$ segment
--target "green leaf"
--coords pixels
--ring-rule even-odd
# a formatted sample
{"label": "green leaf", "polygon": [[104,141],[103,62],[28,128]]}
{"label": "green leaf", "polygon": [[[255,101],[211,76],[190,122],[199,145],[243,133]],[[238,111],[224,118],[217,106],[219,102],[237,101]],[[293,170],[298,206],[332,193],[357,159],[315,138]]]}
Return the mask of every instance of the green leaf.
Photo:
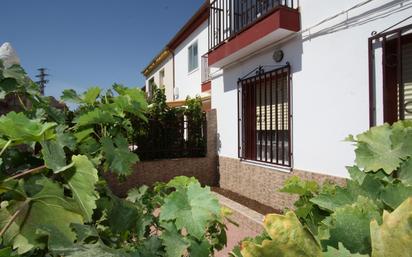
{"label": "green leaf", "polygon": [[99,242],[95,244],[93,244],[81,245],[81,246],[76,249],[76,247],[73,252],[64,256],[71,257],[132,257],[132,256],[121,250],[114,249],[107,247],[103,242]]}
{"label": "green leaf", "polygon": [[28,198],[23,201],[13,201],[7,209],[10,214],[18,212],[17,217],[14,222],[19,230],[16,236],[14,231],[7,230],[5,236],[13,237],[13,246],[20,255],[36,248],[44,249],[46,245],[43,239],[45,237],[44,234],[39,233],[39,229],[50,228],[54,229],[49,231],[50,237],[54,237],[58,238],[62,235],[69,240],[74,242],[76,234],[71,229],[70,224],[75,223],[83,224],[83,218],[74,208],[72,201],[64,196],[64,190],[59,184],[55,183],[44,177],[32,181],[36,186],[40,186],[41,190],[35,194],[30,198]]}
{"label": "green leaf", "polygon": [[269,240],[263,240],[261,244],[258,244],[251,241],[246,241],[242,242],[241,253],[243,257],[272,257],[277,256],[290,257],[294,257],[298,256],[303,257],[317,257],[321,256],[321,249],[319,244],[310,231],[304,228],[296,216],[293,212],[288,212],[286,215],[270,214],[265,217],[264,226],[271,239]]}
{"label": "green leaf", "polygon": [[89,128],[89,129],[82,130],[74,134],[75,139],[76,137],[76,142],[79,143],[83,141],[83,140],[87,138],[93,133],[94,133],[94,129],[93,128]]}
{"label": "green leaf", "polygon": [[369,225],[372,219],[380,220],[381,218],[378,208],[373,201],[360,195],[358,199],[354,204],[341,207],[336,209],[336,211],[331,215],[331,219],[325,225],[329,227],[330,233],[330,239],[321,243],[337,248],[340,241],[348,250],[354,253],[369,254],[371,251],[371,242]]}
{"label": "green leaf", "polygon": [[58,124],[54,123],[43,123],[38,120],[30,120],[22,113],[11,112],[6,115],[0,117],[0,135],[7,137],[7,139],[18,143],[27,142],[38,142],[52,138],[52,134],[45,134],[50,130]]}
{"label": "green leaf", "polygon": [[162,232],[161,238],[165,247],[166,253],[168,257],[181,257],[190,245],[183,237],[181,234],[179,234],[176,228],[173,224],[169,224],[166,230]]}
{"label": "green leaf", "polygon": [[407,185],[408,186],[412,186],[412,158],[409,158],[407,161],[403,162],[400,168],[399,173],[399,180],[401,180],[403,184]]}
{"label": "green leaf", "polygon": [[210,255],[210,250],[211,246],[209,242],[206,240],[202,240],[201,243],[195,242],[197,241],[192,240],[190,244],[190,256],[203,257],[209,257]]}
{"label": "green leaf", "polygon": [[148,186],[144,185],[138,188],[134,188],[132,189],[128,192],[126,200],[130,201],[131,202],[135,203],[141,200],[141,198],[145,195],[149,188]]}
{"label": "green leaf", "polygon": [[405,185],[401,183],[396,183],[398,184],[388,184],[383,191],[381,196],[384,203],[386,204],[394,210],[395,209],[408,198],[412,196],[412,187],[405,186]]}
{"label": "green leaf", "polygon": [[63,95],[59,98],[61,98],[61,100],[65,101],[79,104],[82,103],[82,99],[77,95],[76,91],[72,89],[68,89],[63,91]]}
{"label": "green leaf", "polygon": [[[126,176],[132,174],[132,167],[135,163],[139,161],[138,156],[130,151],[128,145],[127,141],[123,136],[119,136],[115,139],[115,143],[110,138],[106,137],[101,139],[103,154],[106,159],[105,166],[106,170],[110,170],[116,173],[121,176]],[[115,147],[114,143],[117,145]]]}
{"label": "green leaf", "polygon": [[403,161],[404,160],[412,156],[412,144],[408,141],[412,140],[412,128],[405,128],[400,123],[393,125],[393,128],[387,124],[378,127],[374,127],[362,134],[358,135],[356,139],[357,147],[355,151],[356,153],[356,162],[360,168],[364,168],[366,172],[376,172],[382,169],[385,173],[389,174],[398,169]]}
{"label": "green leaf", "polygon": [[357,254],[358,253],[353,254],[344,247],[342,243],[339,243],[339,248],[337,249],[334,248],[329,246],[327,248],[327,253],[326,251],[323,255],[323,257],[369,257],[369,255],[365,255]]}
{"label": "green leaf", "polygon": [[215,216],[220,214],[220,207],[218,201],[210,191],[210,188],[203,188],[198,184],[193,183],[188,185],[187,188],[177,188],[176,191],[167,196],[163,205],[160,210],[160,221],[171,221],[175,220],[175,223],[178,230],[185,228],[189,234],[194,236],[195,238],[200,239],[205,235],[208,223],[213,220]]}
{"label": "green leaf", "polygon": [[69,172],[65,172],[64,176],[72,192],[73,196],[79,207],[86,222],[92,222],[92,217],[93,211],[96,207],[96,200],[100,197],[95,189],[95,186],[98,180],[98,172],[93,165],[86,156],[73,156],[72,159],[74,166]]}
{"label": "green leaf", "polygon": [[62,146],[57,142],[55,141],[46,141],[41,143],[42,147],[42,153],[45,164],[47,168],[53,170],[54,173],[59,173],[63,171],[68,169],[74,165],[72,164],[67,165],[66,162],[66,156]]}
{"label": "green leaf", "polygon": [[366,173],[362,171],[356,166],[351,166],[353,167],[347,167],[347,169],[350,175],[351,179],[357,182],[361,185],[362,183],[363,185],[364,180],[367,175]]}
{"label": "green leaf", "polygon": [[99,235],[98,232],[94,227],[90,225],[78,224],[71,224],[71,226],[75,232],[76,234],[76,239],[77,243],[79,243],[88,242],[90,238],[91,239],[95,240],[99,239]]}
{"label": "green leaf", "polygon": [[107,124],[114,123],[115,121],[112,115],[109,113],[99,109],[95,109],[92,111],[90,111],[80,116],[74,121],[78,127],[99,124]]}
{"label": "green leaf", "polygon": [[139,213],[136,207],[131,203],[127,201],[120,199],[115,198],[114,203],[108,214],[108,219],[109,225],[111,229],[114,233],[120,233],[132,230],[136,227],[136,223],[138,219]]}
{"label": "green leaf", "polygon": [[87,104],[92,105],[95,103],[101,92],[101,89],[98,87],[91,87],[86,91],[82,97],[82,101]]}
{"label": "green leaf", "polygon": [[370,224],[370,228],[372,240],[372,257],[412,257],[412,251],[412,198],[409,198],[402,203],[396,210],[391,213],[385,211],[383,215],[383,221],[381,226],[379,220],[373,220]]}
{"label": "green leaf", "polygon": [[67,131],[66,132],[67,126],[65,126],[59,125],[56,129],[56,140],[60,146],[66,147],[73,151],[75,150],[76,146],[76,139],[74,135]]}
{"label": "green leaf", "polygon": [[12,256],[12,249],[9,247],[5,248],[0,249],[0,257],[8,257]]}
{"label": "green leaf", "polygon": [[296,194],[300,196],[306,195],[318,192],[319,188],[318,184],[314,181],[305,181],[296,176],[292,177],[286,181],[284,187],[279,191],[292,194]]}
{"label": "green leaf", "polygon": [[196,183],[194,184],[199,184],[198,180],[196,178],[192,177],[181,176],[177,176],[168,182],[167,185],[168,187],[177,188],[184,188],[191,184]]}

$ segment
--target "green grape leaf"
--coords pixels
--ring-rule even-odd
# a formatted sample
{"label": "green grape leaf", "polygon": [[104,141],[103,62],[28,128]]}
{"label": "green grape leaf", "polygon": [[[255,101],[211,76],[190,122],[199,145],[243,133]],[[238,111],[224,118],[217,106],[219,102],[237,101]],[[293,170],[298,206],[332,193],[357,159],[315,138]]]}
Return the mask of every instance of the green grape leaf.
{"label": "green grape leaf", "polygon": [[60,125],[56,127],[56,140],[61,146],[66,147],[71,150],[74,151],[76,148],[76,139],[74,135],[67,131],[66,132],[67,126],[64,126]]}
{"label": "green grape leaf", "polygon": [[299,220],[293,212],[288,212],[284,215],[270,214],[265,217],[264,224],[265,229],[271,239],[269,240],[263,240],[261,244],[256,243],[252,241],[246,241],[242,242],[241,253],[243,257],[271,257],[275,256],[292,257],[298,256],[305,257],[317,257],[321,256],[321,248],[318,241],[314,237],[309,230],[302,226]]}
{"label": "green grape leaf", "polygon": [[357,254],[358,253],[353,254],[348,250],[344,247],[342,243],[339,243],[339,247],[338,249],[328,246],[327,248],[327,252],[325,252],[323,253],[323,257],[369,257],[369,255],[365,255]]}
{"label": "green grape leaf", "polygon": [[185,228],[189,234],[200,240],[205,235],[208,223],[213,220],[216,216],[220,214],[220,207],[218,201],[210,191],[210,188],[203,188],[198,184],[193,183],[188,185],[187,188],[177,188],[176,191],[167,196],[163,205],[160,210],[160,221],[171,221],[175,220],[175,223],[178,230]]}
{"label": "green grape leaf", "polygon": [[42,225],[36,230],[36,234],[40,236],[45,236],[48,238],[47,243],[47,249],[52,252],[56,254],[61,255],[62,254],[73,246],[73,240],[72,235],[66,234],[61,231],[52,225]]}
{"label": "green grape leaf", "polygon": [[130,152],[127,141],[124,137],[118,136],[113,142],[110,138],[106,137],[101,139],[103,154],[106,160],[105,165],[106,170],[110,170],[121,176],[126,176],[132,174],[132,167],[135,163],[139,161],[139,159],[137,155],[131,152]]}
{"label": "green grape leaf", "polygon": [[76,234],[76,239],[77,243],[82,243],[87,241],[90,239],[92,239],[97,240],[99,237],[98,231],[91,225],[77,224],[71,224],[71,226]]}
{"label": "green grape leaf", "polygon": [[92,128],[88,128],[90,129],[86,129],[78,132],[74,134],[75,138],[76,138],[76,142],[79,143],[86,139],[87,138],[93,133],[94,133],[94,129]]}
{"label": "green grape leaf", "polygon": [[337,248],[340,241],[349,251],[356,253],[367,254],[371,252],[371,242],[369,225],[372,219],[380,220],[381,218],[379,210],[373,201],[360,195],[354,204],[337,208],[328,221],[325,225],[329,228],[330,236],[329,240],[323,241],[324,244]]}
{"label": "green grape leaf", "polygon": [[412,196],[412,187],[408,186],[405,186],[405,185],[401,183],[396,183],[398,184],[388,184],[383,191],[381,195],[382,201],[394,210],[395,209],[408,198]]}
{"label": "green grape leaf", "polygon": [[93,125],[98,124],[107,124],[114,123],[115,121],[114,117],[108,112],[106,112],[100,109],[95,109],[93,110],[88,112],[77,117],[74,121],[78,127]]}
{"label": "green grape leaf", "polygon": [[98,87],[91,87],[84,93],[82,97],[81,97],[83,102],[87,104],[92,105],[95,103],[101,92],[101,89]]}
{"label": "green grape leaf", "polygon": [[68,165],[66,163],[66,156],[62,146],[58,142],[54,141],[46,141],[41,143],[42,147],[42,153],[45,164],[47,168],[53,170],[54,173],[59,173],[68,169],[74,165],[72,163]]}
{"label": "green grape leaf", "polygon": [[364,180],[367,175],[367,174],[359,169],[359,167],[355,166],[351,166],[353,167],[347,167],[348,172],[350,175],[351,179],[357,182],[361,185],[362,183],[363,185]]}
{"label": "green grape leaf", "polygon": [[403,163],[402,164],[399,171],[399,180],[401,180],[403,184],[407,185],[408,186],[412,186],[412,158],[410,158]]}
{"label": "green grape leaf", "polygon": [[8,257],[13,256],[12,253],[12,249],[9,247],[5,248],[0,249],[0,257]]}
{"label": "green grape leaf", "polygon": [[58,238],[62,235],[73,243],[76,237],[69,224],[76,223],[83,224],[83,217],[75,210],[73,203],[70,199],[65,197],[63,188],[58,184],[44,177],[34,180],[35,186],[40,186],[42,189],[31,197],[21,201],[14,201],[6,208],[9,212],[17,215],[14,222],[18,228],[18,235],[14,236],[15,231],[6,230],[5,236],[13,237],[13,248],[17,250],[20,255],[36,248],[44,249],[46,245],[43,239],[45,234],[39,233],[39,229],[50,228],[54,229],[48,231],[51,238]]}
{"label": "green grape leaf", "polygon": [[131,202],[135,203],[142,199],[142,198],[146,193],[148,191],[149,187],[145,185],[142,186],[138,188],[134,188],[130,190],[129,191],[127,195],[126,201],[127,200]]}
{"label": "green grape leaf", "polygon": [[79,104],[82,103],[82,99],[78,96],[75,90],[71,89],[66,89],[68,90],[64,90],[62,95],[61,98],[60,96],[61,100],[68,102],[75,103]]}
{"label": "green grape leaf", "polygon": [[392,174],[392,172],[398,169],[403,161],[404,160],[412,156],[412,143],[407,141],[412,141],[412,129],[408,128],[402,128],[402,125],[394,125],[392,129],[390,125],[386,124],[381,126],[372,128],[368,131],[357,136],[355,140],[357,147],[355,151],[356,153],[356,162],[360,168],[364,168],[366,172],[375,172],[382,170],[387,174]]}
{"label": "green grape leaf", "polygon": [[104,243],[99,241],[98,243],[94,244],[88,244],[79,246],[73,249],[63,256],[72,257],[132,257],[131,255],[127,253],[122,250],[113,249],[108,247]]}
{"label": "green grape leaf", "polygon": [[372,242],[372,257],[412,257],[412,251],[412,198],[407,198],[397,209],[391,213],[385,211],[383,215],[383,220],[382,224],[379,220],[374,220],[370,223],[370,227]]}
{"label": "green grape leaf", "polygon": [[193,183],[198,184],[199,184],[198,180],[196,178],[192,177],[181,176],[177,176],[168,182],[167,185],[168,187],[177,188],[184,188]]}
{"label": "green grape leaf", "polygon": [[66,180],[68,185],[72,192],[74,200],[78,203],[79,208],[86,222],[92,222],[92,217],[93,211],[96,207],[96,202],[99,197],[98,193],[95,189],[95,186],[98,180],[98,172],[93,165],[86,156],[77,155],[72,157],[72,161],[74,165],[72,169],[67,172],[65,172],[64,176]]}
{"label": "green grape leaf", "polygon": [[38,120],[31,120],[22,113],[11,112],[6,115],[0,117],[0,135],[6,136],[8,140],[11,140],[17,143],[30,142],[38,142],[52,138],[53,134],[48,134],[46,133],[58,124],[54,123],[49,123],[51,122],[43,123]]}
{"label": "green grape leaf", "polygon": [[181,257],[191,244],[185,240],[183,236],[179,233],[174,225],[175,224],[170,223],[166,225],[164,223],[163,226],[165,229],[160,237],[162,240],[163,244],[165,247],[166,253],[168,257]]}
{"label": "green grape leaf", "polygon": [[209,242],[206,240],[202,240],[201,243],[199,243],[193,240],[191,240],[190,247],[190,256],[203,257],[209,257],[210,255],[210,250],[211,246]]}
{"label": "green grape leaf", "polygon": [[318,184],[314,181],[309,181],[301,180],[298,176],[294,176],[292,177],[286,181],[282,189],[280,189],[280,192],[283,192],[292,194],[296,194],[300,196],[306,195],[318,192],[319,188]]}
{"label": "green grape leaf", "polygon": [[114,202],[108,213],[108,222],[111,229],[114,233],[120,233],[128,231],[135,228],[139,216],[139,212],[135,205],[122,199],[113,198]]}

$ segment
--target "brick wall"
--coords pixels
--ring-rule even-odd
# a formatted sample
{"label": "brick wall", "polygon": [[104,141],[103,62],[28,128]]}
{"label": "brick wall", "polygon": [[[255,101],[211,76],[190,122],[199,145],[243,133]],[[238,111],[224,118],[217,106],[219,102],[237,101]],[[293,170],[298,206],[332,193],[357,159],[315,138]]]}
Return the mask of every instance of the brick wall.
{"label": "brick wall", "polygon": [[224,157],[219,157],[219,169],[220,179],[219,181],[220,187],[231,191],[257,201],[261,203],[272,207],[276,209],[282,210],[285,208],[293,208],[293,204],[297,198],[288,194],[279,192],[279,191],[283,186],[285,181],[292,176],[297,176],[307,180],[314,180],[320,183],[329,180],[341,184],[345,184],[345,179],[314,173],[296,170],[289,172],[276,171],[276,170],[263,167],[240,161],[241,160]]}
{"label": "brick wall", "polygon": [[152,185],[156,182],[167,182],[177,176],[184,176],[195,177],[204,185],[215,186],[218,184],[217,163],[217,131],[216,110],[207,111],[207,154],[205,158],[189,158],[171,159],[151,161],[140,162],[135,165],[133,174],[121,182],[113,175],[109,174],[104,174],[110,186],[116,195],[123,196],[132,188],[143,185]]}

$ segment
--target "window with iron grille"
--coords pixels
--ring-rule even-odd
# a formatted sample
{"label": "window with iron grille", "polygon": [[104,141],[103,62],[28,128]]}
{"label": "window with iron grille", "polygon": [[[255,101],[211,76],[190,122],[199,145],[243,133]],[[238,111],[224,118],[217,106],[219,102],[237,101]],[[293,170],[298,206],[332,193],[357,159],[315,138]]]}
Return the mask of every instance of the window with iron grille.
{"label": "window with iron grille", "polygon": [[[370,90],[370,126],[376,125],[378,119],[384,122],[393,123],[399,120],[412,119],[412,25],[400,28],[375,35],[369,39],[369,68]],[[378,117],[376,112],[378,99],[376,93],[378,91],[382,91],[383,101],[383,117]],[[377,85],[376,81],[382,81],[382,87],[378,89],[381,85]],[[382,71],[377,73],[377,67]]]}
{"label": "window with iron grille", "polygon": [[290,109],[290,81],[289,77],[290,71],[290,66],[286,66],[279,69],[267,72],[259,71],[257,75],[244,79],[238,81],[238,114],[239,122],[238,126],[239,138],[239,158],[247,160],[262,162],[270,164],[274,164],[287,167],[291,167],[291,132]]}

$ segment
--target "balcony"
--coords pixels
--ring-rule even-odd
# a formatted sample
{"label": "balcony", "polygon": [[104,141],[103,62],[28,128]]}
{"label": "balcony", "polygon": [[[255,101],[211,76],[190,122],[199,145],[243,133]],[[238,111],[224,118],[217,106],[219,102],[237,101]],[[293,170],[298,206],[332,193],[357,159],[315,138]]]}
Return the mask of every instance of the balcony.
{"label": "balcony", "polygon": [[297,6],[293,0],[214,0],[210,5],[209,28],[209,66],[220,68],[247,55],[300,30],[300,15]]}

